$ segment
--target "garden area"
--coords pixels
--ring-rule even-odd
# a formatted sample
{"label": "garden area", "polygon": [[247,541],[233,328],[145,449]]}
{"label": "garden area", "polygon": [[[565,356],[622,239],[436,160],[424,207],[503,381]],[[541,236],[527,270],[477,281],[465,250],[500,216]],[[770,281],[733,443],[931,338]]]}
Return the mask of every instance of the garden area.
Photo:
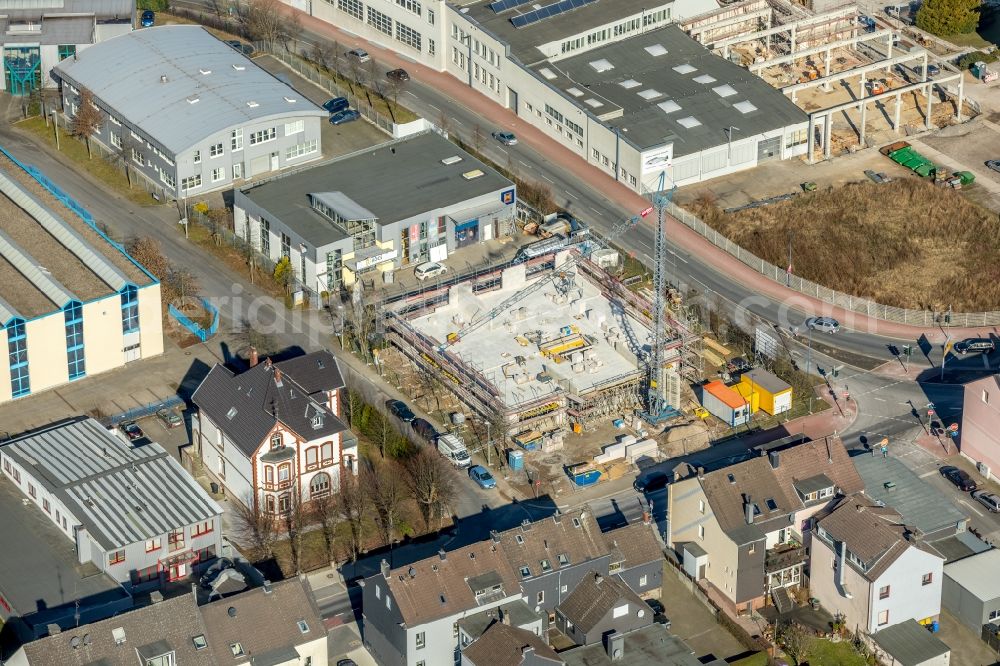
{"label": "garden area", "polygon": [[896,307],[974,312],[995,310],[1000,302],[1000,270],[993,259],[1000,254],[1000,236],[995,233],[998,215],[968,200],[955,190],[939,188],[923,180],[908,178],[882,184],[861,181],[836,189],[806,193],[788,201],[728,214],[723,212],[711,197],[702,196],[687,207],[702,220],[743,248],[773,264],[784,267],[791,243],[794,274],[822,285]]}

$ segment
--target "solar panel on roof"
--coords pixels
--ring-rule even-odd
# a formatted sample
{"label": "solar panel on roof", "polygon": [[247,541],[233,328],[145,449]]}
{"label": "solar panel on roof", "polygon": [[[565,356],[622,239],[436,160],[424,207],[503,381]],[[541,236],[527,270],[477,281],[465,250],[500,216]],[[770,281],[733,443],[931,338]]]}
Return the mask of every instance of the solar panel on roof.
{"label": "solar panel on roof", "polygon": [[490,7],[495,13],[499,13],[531,2],[534,0],[498,0],[491,3]]}
{"label": "solar panel on roof", "polygon": [[553,16],[580,8],[597,0],[561,0],[561,1],[521,15],[515,16],[510,19],[512,24],[517,28],[524,27]]}

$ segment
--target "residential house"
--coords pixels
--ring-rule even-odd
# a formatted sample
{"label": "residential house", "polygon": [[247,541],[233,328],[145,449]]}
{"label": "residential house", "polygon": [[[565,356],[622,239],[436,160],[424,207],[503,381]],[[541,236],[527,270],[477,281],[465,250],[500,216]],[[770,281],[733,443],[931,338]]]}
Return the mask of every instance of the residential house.
{"label": "residential house", "polygon": [[378,663],[388,666],[433,666],[454,664],[459,646],[477,640],[477,627],[488,626],[488,614],[512,610],[510,623],[542,632],[544,622],[587,574],[595,571],[603,576],[617,575],[641,595],[659,589],[662,575],[662,555],[652,527],[642,522],[603,534],[592,513],[585,509],[565,514],[559,514],[501,532],[493,532],[489,539],[394,569],[384,562],[380,573],[363,580],[364,643]]}
{"label": "residential house", "polygon": [[878,632],[872,637],[875,644],[875,654],[880,663],[890,666],[950,666],[951,649],[940,639],[914,620],[908,620],[889,627]]}
{"label": "residential house", "polygon": [[153,594],[150,605],[95,623],[82,625],[21,646],[7,663],[11,666],[49,666],[55,664],[67,666],[176,666],[239,666],[245,664],[266,664],[270,666],[324,666],[328,659],[327,635],[320,614],[304,576],[272,584],[199,607],[193,591],[165,600],[157,593]]}
{"label": "residential house", "polygon": [[651,609],[628,585],[614,577],[606,577],[591,571],[555,610],[556,628],[578,645],[598,643],[611,631],[631,632],[651,625],[653,620]]}
{"label": "residential house", "polygon": [[90,564],[128,588],[146,588],[188,577],[193,566],[215,558],[222,546],[221,508],[159,444],[145,441],[129,442],[119,431],[110,431],[92,418],[78,417],[18,436],[0,445],[3,474],[22,492],[26,506],[33,506],[55,525],[73,548],[80,565]]}
{"label": "residential house", "polygon": [[870,634],[911,619],[925,624],[937,619],[940,611],[944,559],[921,540],[919,531],[905,524],[898,511],[859,493],[840,499],[828,512],[818,518],[811,547],[810,574],[810,592],[829,612],[842,617],[850,630]]}
{"label": "residential house", "polygon": [[960,454],[974,462],[982,475],[988,479],[1000,479],[1000,375],[991,375],[965,384],[959,445]]}
{"label": "residential house", "polygon": [[238,374],[217,363],[196,390],[191,400],[198,408],[192,420],[193,438],[206,469],[231,497],[271,514],[286,514],[296,501],[306,502],[335,492],[342,473],[357,474],[357,441],[340,418],[339,392],[345,386],[336,359],[327,349],[280,362],[257,361],[256,351],[251,351],[251,368]]}
{"label": "residential house", "polygon": [[803,443],[799,437],[758,448],[761,455],[708,473],[699,468],[695,476],[668,485],[669,546],[676,550],[686,572],[696,580],[715,587],[733,603],[736,611],[747,612],[762,607],[768,595],[777,593],[783,603],[786,596],[782,589],[799,585],[805,565],[811,517],[830,503],[837,496],[861,491],[863,484],[839,438],[828,437]]}
{"label": "residential house", "polygon": [[944,566],[944,578],[942,584],[942,605],[961,622],[967,626],[977,635],[981,633],[983,625],[990,623],[1000,625],[1000,558],[1000,549],[991,549],[955,562],[950,562]]}
{"label": "residential house", "polygon": [[563,662],[555,651],[540,637],[532,632],[508,625],[501,621],[495,621],[482,635],[462,651],[461,666],[561,666]]}

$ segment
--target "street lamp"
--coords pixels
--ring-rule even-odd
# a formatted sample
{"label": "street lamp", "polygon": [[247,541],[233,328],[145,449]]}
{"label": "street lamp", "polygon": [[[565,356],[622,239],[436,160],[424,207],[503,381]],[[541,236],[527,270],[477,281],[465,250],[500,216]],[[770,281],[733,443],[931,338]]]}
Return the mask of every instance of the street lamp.
{"label": "street lamp", "polygon": [[57,150],[61,150],[60,145],[60,140],[58,128],[58,118],[56,109],[51,109],[50,114],[52,115],[54,126],[55,137],[57,148]]}
{"label": "street lamp", "polygon": [[732,136],[733,131],[741,131],[740,128],[733,126],[729,126],[728,131],[727,129],[728,140],[727,159],[730,166],[732,162],[731,152]]}

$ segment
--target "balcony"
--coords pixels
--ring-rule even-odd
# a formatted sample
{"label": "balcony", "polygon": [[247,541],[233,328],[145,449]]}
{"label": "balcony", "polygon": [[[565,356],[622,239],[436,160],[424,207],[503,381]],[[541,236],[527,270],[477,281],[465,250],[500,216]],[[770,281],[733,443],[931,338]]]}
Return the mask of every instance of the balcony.
{"label": "balcony", "polygon": [[765,555],[764,568],[766,573],[780,571],[795,566],[804,562],[807,556],[806,549],[798,544],[780,544],[777,546],[767,551]]}

